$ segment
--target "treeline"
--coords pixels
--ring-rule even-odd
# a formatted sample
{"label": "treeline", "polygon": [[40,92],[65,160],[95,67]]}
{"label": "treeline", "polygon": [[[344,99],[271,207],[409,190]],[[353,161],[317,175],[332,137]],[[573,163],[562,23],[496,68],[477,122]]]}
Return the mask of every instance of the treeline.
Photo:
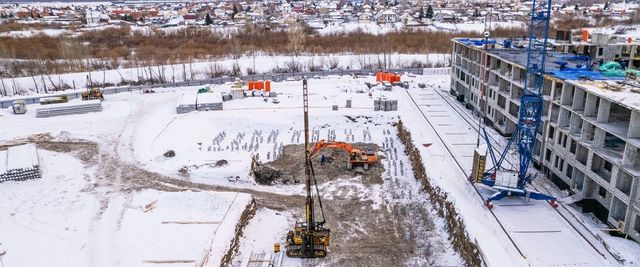
{"label": "treeline", "polygon": [[[378,35],[358,31],[325,35],[314,34],[311,29],[303,27],[287,31],[267,31],[250,26],[234,33],[224,32],[214,32],[210,29],[201,27],[171,30],[155,29],[148,31],[133,30],[127,26],[93,31],[88,31],[69,36],[54,37],[41,34],[24,38],[0,37],[0,58],[17,60],[5,60],[0,63],[0,76],[5,77],[26,76],[43,73],[55,74],[60,73],[166,64],[174,64],[233,56],[252,55],[263,53],[272,55],[293,54],[318,54],[341,53],[367,54],[412,53],[450,53],[452,48],[451,39],[457,37],[479,37],[479,33],[471,32],[460,32],[454,33],[438,31],[407,30]],[[524,29],[505,29],[499,28],[492,30],[492,36],[511,37],[520,37],[524,35]]]}
{"label": "treeline", "polygon": [[32,30],[55,29],[66,29],[73,30],[79,28],[80,24],[65,24],[52,22],[50,23],[20,23],[12,21],[8,21],[0,23],[0,32],[20,31],[27,30]]}

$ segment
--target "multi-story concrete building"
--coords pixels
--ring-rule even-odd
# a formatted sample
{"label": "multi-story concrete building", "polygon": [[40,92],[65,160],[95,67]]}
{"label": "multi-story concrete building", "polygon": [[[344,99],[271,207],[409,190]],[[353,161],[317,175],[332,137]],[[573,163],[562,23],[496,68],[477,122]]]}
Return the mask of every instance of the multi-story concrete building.
{"label": "multi-story concrete building", "polygon": [[633,69],[640,69],[640,44],[631,37],[605,33],[596,32],[590,33],[586,31],[573,30],[575,31],[557,31],[556,40],[549,40],[555,51],[578,55],[589,55],[594,62],[615,60]]}
{"label": "multi-story concrete building", "polygon": [[[564,61],[573,55],[554,51],[548,53],[543,88],[543,125],[540,129],[535,147],[534,165],[562,189],[570,190],[580,202],[585,211],[591,211],[602,220],[640,242],[640,87],[617,83],[621,78],[604,77],[600,72],[585,69],[575,70],[584,63]],[[516,128],[526,66],[526,48],[505,47],[498,42],[487,50],[486,85],[486,96],[481,99],[480,92],[482,87],[485,52],[484,47],[478,40],[453,39],[451,93],[479,115],[484,108],[485,122],[505,136],[511,135]]]}

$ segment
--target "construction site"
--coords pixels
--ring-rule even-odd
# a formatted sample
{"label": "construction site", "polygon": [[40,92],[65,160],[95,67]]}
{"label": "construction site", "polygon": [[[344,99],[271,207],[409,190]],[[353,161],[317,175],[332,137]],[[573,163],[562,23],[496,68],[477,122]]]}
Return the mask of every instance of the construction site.
{"label": "construction site", "polygon": [[294,75],[286,80],[235,78],[207,84],[137,88],[91,88],[44,96],[13,96],[0,112],[0,238],[0,266],[229,266],[252,267],[318,266],[636,266],[640,265],[640,79],[632,64],[624,63],[624,55],[634,58],[640,44],[587,31],[567,31],[555,39],[549,37],[550,2],[533,1],[530,35],[521,39],[492,37],[488,30],[481,39],[459,38],[452,40],[452,67],[414,71],[383,70],[367,73]]}

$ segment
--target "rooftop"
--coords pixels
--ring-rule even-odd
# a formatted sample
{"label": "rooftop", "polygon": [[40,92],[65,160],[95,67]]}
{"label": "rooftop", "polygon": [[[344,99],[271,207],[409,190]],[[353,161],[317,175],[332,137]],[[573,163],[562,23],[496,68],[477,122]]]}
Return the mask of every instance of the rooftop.
{"label": "rooftop", "polygon": [[[623,83],[625,77],[612,77],[603,75],[596,66],[592,69],[587,69],[585,59],[575,60],[578,56],[572,54],[553,51],[548,51],[545,62],[545,73],[560,80],[570,81],[569,83],[582,88],[594,94],[614,102],[619,103],[635,110],[640,110],[640,84]],[[487,42],[491,45],[488,50],[489,54],[510,62],[524,68],[527,62],[527,42],[520,40],[520,42],[514,42],[508,49],[505,45],[505,39],[491,39]],[[484,41],[480,39],[458,38],[453,41],[481,50],[484,46]],[[562,68],[560,62],[567,63]]]}

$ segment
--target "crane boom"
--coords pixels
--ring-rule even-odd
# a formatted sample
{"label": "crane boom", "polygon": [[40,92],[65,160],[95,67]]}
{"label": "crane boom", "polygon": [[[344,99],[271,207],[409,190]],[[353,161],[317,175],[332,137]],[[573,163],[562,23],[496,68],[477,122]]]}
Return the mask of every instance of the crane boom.
{"label": "crane boom", "polygon": [[345,142],[337,141],[325,141],[324,139],[318,141],[311,150],[310,155],[308,156],[312,157],[314,155],[323,148],[327,147],[330,148],[339,148],[344,150],[349,153],[351,153],[354,149],[351,145]]}

